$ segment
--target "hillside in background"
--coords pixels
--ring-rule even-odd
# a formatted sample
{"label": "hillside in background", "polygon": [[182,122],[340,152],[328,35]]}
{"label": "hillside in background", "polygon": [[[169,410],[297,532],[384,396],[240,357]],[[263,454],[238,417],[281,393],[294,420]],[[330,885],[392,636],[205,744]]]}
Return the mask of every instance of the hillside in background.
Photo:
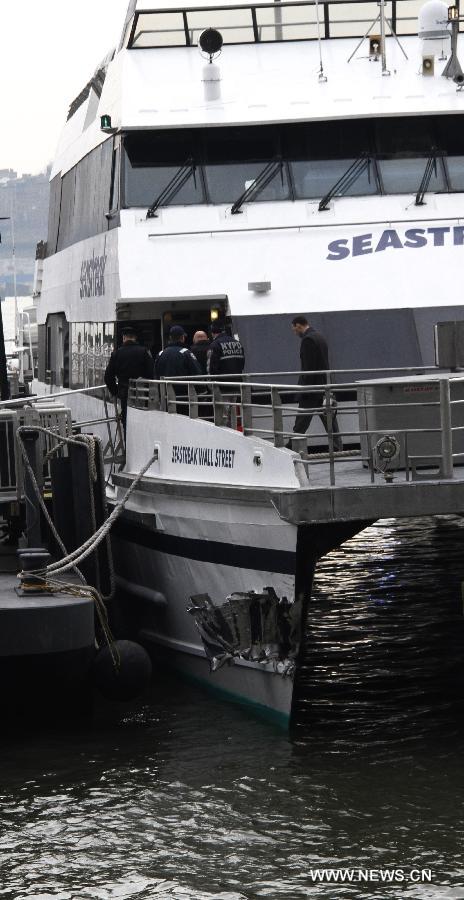
{"label": "hillside in background", "polygon": [[38,241],[47,239],[47,231],[49,196],[49,170],[36,175],[24,174],[19,177],[13,169],[0,169],[0,217],[9,216],[11,220],[0,222],[1,243],[0,248],[0,296],[12,296],[14,292],[13,263],[13,231],[11,217],[14,219],[17,296],[24,296],[32,293],[36,247]]}

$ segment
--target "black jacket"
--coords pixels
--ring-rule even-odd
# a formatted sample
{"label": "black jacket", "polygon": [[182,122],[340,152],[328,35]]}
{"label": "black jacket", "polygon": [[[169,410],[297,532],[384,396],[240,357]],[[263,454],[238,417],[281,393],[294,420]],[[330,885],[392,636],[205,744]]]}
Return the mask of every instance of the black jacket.
{"label": "black jacket", "polygon": [[213,375],[236,375],[243,372],[245,364],[245,356],[243,347],[240,341],[224,332],[216,337],[212,342],[208,354],[208,374]]}
{"label": "black jacket", "polygon": [[[326,370],[330,369],[327,343],[323,335],[310,326],[301,339],[300,355],[301,367],[302,372],[314,370]],[[315,374],[301,374],[298,383],[302,385],[307,384],[325,384],[327,380],[326,374],[321,372],[315,371]]]}
{"label": "black jacket", "polygon": [[155,362],[155,367],[157,378],[168,378],[180,376],[185,376],[185,377],[202,374],[198,361],[188,348],[182,342],[178,342],[169,345],[157,355]]}
{"label": "black jacket", "polygon": [[124,344],[112,353],[104,375],[104,381],[112,395],[127,394],[129,379],[143,378],[154,379],[154,361],[148,350],[136,342],[131,341]]}
{"label": "black jacket", "polygon": [[207,363],[208,351],[210,347],[210,340],[202,340],[192,345],[190,349],[192,354],[194,355],[198,362],[200,366],[202,374],[207,374]]}

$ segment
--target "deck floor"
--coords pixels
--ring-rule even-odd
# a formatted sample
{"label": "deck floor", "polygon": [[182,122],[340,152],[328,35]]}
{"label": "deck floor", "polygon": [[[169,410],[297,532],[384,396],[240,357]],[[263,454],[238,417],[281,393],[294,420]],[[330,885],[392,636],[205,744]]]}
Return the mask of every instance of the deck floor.
{"label": "deck floor", "polygon": [[[392,479],[390,483],[381,472],[375,472],[373,481],[368,467],[363,464],[359,456],[336,458],[334,462],[334,472],[335,482],[332,486],[336,488],[357,487],[371,487],[377,485],[423,483],[433,481],[437,482],[444,480],[437,466],[420,468],[414,475],[410,470],[407,474],[405,468],[391,471]],[[330,478],[330,468],[328,459],[320,460],[314,459],[314,461],[306,460],[304,466],[309,478],[309,487],[314,488],[328,487],[331,485]],[[460,482],[464,481],[464,465],[454,465],[453,472],[453,481]]]}

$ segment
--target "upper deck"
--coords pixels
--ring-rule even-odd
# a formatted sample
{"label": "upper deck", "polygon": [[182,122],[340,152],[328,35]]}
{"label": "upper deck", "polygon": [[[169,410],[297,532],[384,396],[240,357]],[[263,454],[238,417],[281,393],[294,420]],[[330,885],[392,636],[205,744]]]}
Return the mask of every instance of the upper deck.
{"label": "upper deck", "polygon": [[[64,173],[108,137],[100,129],[100,115],[109,115],[115,132],[144,129],[195,128],[224,125],[251,124],[458,113],[463,111],[464,92],[457,91],[455,83],[441,76],[451,49],[449,39],[422,42],[417,36],[419,0],[390,0],[386,5],[386,61],[390,77],[384,78],[379,60],[370,54],[369,37],[380,33],[378,4],[367,0],[329,0],[319,3],[294,0],[285,3],[235,4],[169,5],[157,10],[150,9],[151,4],[138,2],[130,12],[119,49],[103,63],[71,106],[71,113],[62,136],[52,174]],[[205,98],[204,70],[207,60],[198,53],[198,39],[203,29],[217,27],[225,41],[220,55],[215,61],[219,67],[220,95],[214,100]],[[422,53],[435,53],[435,74],[426,78],[421,74]],[[326,81],[319,80],[321,60]]]}
{"label": "upper deck", "polygon": [[[210,0],[200,3],[193,1],[180,4],[175,0],[164,0],[161,8],[154,8],[152,0],[139,0],[130,7],[121,45],[132,49],[167,47],[196,46],[201,32],[208,28],[215,28],[221,31],[224,45],[274,42],[356,37],[362,37],[379,17],[379,3],[369,0],[284,0],[277,2],[240,3]],[[416,35],[418,16],[423,3],[419,0],[391,0],[385,4],[388,29],[399,36]]]}

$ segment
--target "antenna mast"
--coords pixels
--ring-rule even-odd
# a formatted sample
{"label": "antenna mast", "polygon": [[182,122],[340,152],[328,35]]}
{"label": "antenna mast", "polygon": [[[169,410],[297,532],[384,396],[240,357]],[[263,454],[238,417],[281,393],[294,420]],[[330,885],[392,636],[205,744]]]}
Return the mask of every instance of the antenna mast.
{"label": "antenna mast", "polygon": [[318,79],[320,83],[327,82],[327,77],[324,72],[322,56],[322,46],[320,30],[319,5],[318,0],[315,0],[316,11],[317,27],[318,38],[319,56],[320,65]]}

